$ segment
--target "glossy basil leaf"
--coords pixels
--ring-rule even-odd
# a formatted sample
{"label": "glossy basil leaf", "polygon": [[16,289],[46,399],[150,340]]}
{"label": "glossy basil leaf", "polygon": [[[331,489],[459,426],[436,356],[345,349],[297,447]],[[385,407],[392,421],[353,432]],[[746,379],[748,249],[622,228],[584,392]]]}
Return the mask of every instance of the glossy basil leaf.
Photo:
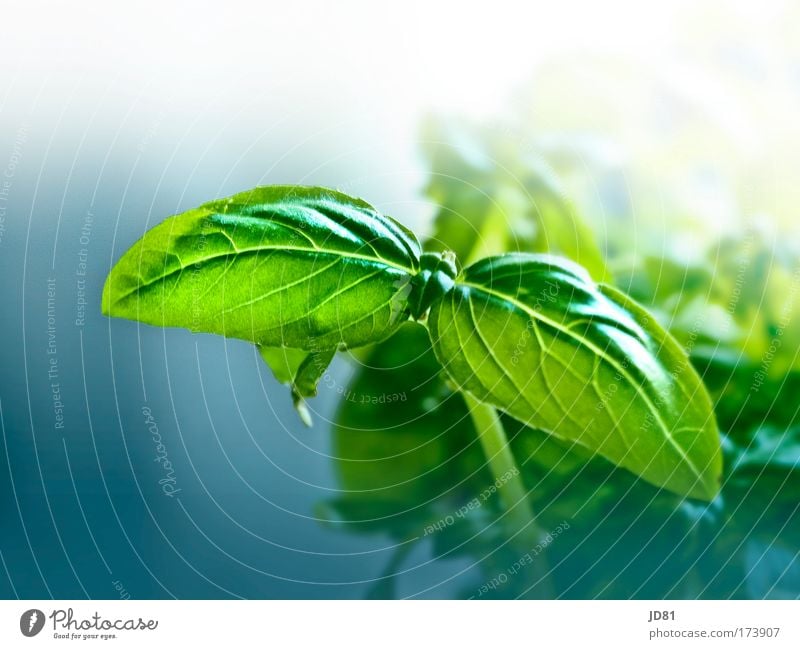
{"label": "glossy basil leaf", "polygon": [[410,281],[418,269],[419,245],[413,234],[363,201],[322,187],[266,186],[212,202],[170,218],[150,230],[124,254],[108,276],[103,292],[102,313],[161,326],[172,326],[248,340],[263,346],[315,350],[360,346],[388,337],[408,314],[407,299]]}
{"label": "glossy basil leaf", "polygon": [[431,309],[429,324],[435,352],[451,380],[458,386],[529,425],[580,444],[649,481],[683,495],[711,500],[718,492],[721,469],[720,439],[708,394],[680,346],[643,309],[614,289],[597,286],[579,266],[550,256],[511,254],[484,259],[464,270],[454,289]]}

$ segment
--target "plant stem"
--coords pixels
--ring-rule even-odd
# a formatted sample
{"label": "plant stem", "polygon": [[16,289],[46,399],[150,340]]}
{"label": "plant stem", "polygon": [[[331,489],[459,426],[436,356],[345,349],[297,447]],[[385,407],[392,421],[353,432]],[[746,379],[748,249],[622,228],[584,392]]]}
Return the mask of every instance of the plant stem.
{"label": "plant stem", "polygon": [[[503,425],[497,412],[493,407],[481,402],[467,392],[462,392],[484,453],[486,457],[492,474],[498,486],[498,493],[505,510],[511,527],[511,543],[521,550],[527,552],[531,550],[539,543],[543,536],[537,524],[520,471],[513,456]],[[553,588],[549,576],[549,570],[545,557],[541,554],[531,566],[534,571],[533,588],[528,592],[531,597],[549,598],[553,596]]]}
{"label": "plant stem", "polygon": [[499,495],[517,531],[525,529],[535,520],[527,497],[527,492],[521,478],[520,472],[509,446],[506,434],[497,412],[494,408],[479,401],[469,393],[462,393],[466,402],[481,445],[488,462],[492,474],[499,486]]}

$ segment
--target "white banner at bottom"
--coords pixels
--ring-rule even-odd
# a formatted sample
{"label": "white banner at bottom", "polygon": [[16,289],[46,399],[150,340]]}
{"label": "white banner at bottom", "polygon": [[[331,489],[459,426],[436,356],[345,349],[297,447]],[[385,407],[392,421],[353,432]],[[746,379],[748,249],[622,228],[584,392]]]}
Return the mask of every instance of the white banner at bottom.
{"label": "white banner at bottom", "polygon": [[601,647],[693,646],[702,647],[800,647],[800,602],[794,601],[414,601],[153,601],[0,601],[0,647],[70,646],[157,647],[216,646],[224,643],[227,647],[274,646],[371,648],[448,647],[495,647],[512,643],[517,647],[553,646],[541,643],[583,643]]}

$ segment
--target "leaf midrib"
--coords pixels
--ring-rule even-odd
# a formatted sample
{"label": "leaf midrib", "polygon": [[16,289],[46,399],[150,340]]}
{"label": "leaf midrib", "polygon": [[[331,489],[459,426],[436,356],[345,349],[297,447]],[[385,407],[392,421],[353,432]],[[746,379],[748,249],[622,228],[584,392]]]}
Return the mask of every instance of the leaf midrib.
{"label": "leaf midrib", "polygon": [[[380,257],[375,258],[369,256],[317,248],[288,247],[284,246],[267,246],[262,247],[231,251],[201,258],[185,265],[181,262],[177,268],[139,284],[121,297],[115,298],[118,302],[126,299],[132,295],[158,282],[163,281],[195,264],[220,259],[237,255],[246,255],[263,252],[295,252],[319,255],[333,256],[343,259],[349,259],[369,262],[375,264],[382,263],[391,268],[412,275],[416,272],[413,268],[405,267]],[[175,255],[180,260],[179,256],[172,251],[157,249],[142,249],[139,258],[139,267],[141,267],[141,259],[145,252],[152,251]]]}
{"label": "leaf midrib", "polygon": [[550,319],[543,316],[515,298],[487,287],[466,281],[462,281],[457,284],[486,294],[495,298],[505,300],[526,313],[532,318],[552,327],[593,351],[598,357],[607,362],[627,379],[630,384],[642,398],[659,425],[665,438],[678,453],[701,484],[705,483],[701,474],[682,448],[674,439],[655,405],[647,394],[637,384],[625,368],[588,339],[576,334],[567,328]]}

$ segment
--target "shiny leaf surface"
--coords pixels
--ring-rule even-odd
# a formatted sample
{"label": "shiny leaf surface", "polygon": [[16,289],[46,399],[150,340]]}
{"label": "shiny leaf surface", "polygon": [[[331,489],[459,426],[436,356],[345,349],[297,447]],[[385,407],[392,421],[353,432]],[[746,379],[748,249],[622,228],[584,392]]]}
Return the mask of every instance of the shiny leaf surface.
{"label": "shiny leaf surface", "polygon": [[614,289],[597,286],[579,266],[549,256],[514,254],[484,259],[466,269],[449,295],[432,307],[429,324],[436,354],[453,383],[527,424],[587,448],[655,484],[684,495],[710,499],[718,492],[721,467],[719,437],[708,395],[682,349],[643,309]]}
{"label": "shiny leaf surface", "polygon": [[315,350],[364,345],[387,337],[407,315],[406,299],[411,279],[418,269],[419,246],[414,235],[364,202],[332,190],[312,187],[266,186],[212,202],[170,218],[148,231],[116,264],[106,281],[101,308],[106,315],[128,318],[155,325],[178,327],[248,340],[263,346]]}

